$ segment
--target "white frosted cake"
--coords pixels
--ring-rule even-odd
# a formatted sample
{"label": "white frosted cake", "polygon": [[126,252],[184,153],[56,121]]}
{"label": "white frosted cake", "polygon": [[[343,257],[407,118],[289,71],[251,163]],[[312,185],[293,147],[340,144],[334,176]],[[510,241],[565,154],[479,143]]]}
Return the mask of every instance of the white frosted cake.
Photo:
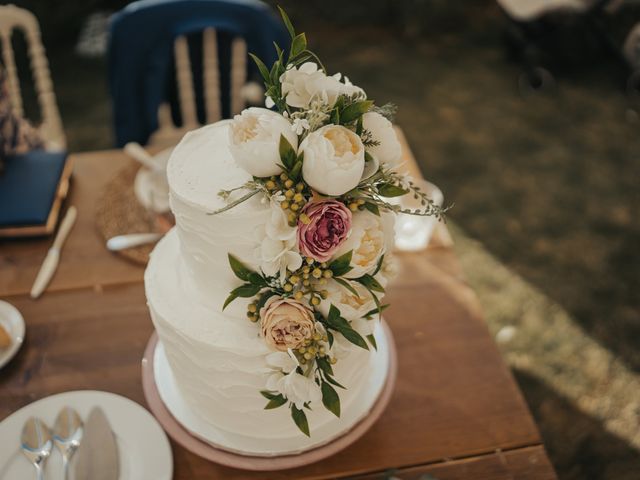
{"label": "white frosted cake", "polygon": [[335,365],[336,379],[348,388],[341,395],[343,413],[340,419],[320,406],[307,414],[315,432],[307,439],[289,419],[289,412],[284,409],[264,410],[265,400],[259,392],[265,388],[272,370],[266,359],[271,352],[260,337],[258,328],[246,320],[246,301],[232,304],[222,313],[223,301],[238,281],[228,267],[227,251],[245,259],[252,259],[257,245],[256,231],[269,219],[268,206],[256,198],[220,215],[206,215],[225,204],[215,193],[247,181],[251,176],[236,165],[228,150],[228,122],[222,121],[187,134],[172,154],[168,167],[171,207],[176,219],[176,227],[166,235],[153,251],[145,276],[146,295],[153,322],[163,347],[177,387],[184,402],[203,423],[201,432],[214,431],[225,439],[230,450],[263,455],[289,453],[322,444],[348,430],[372,408],[387,373],[386,351],[378,354],[357,348],[350,350],[348,359]]}
{"label": "white frosted cake", "polygon": [[[277,60],[270,69],[254,57],[265,84],[266,108],[248,108],[233,118],[188,133],[173,152],[167,166],[170,206],[177,224],[154,248],[145,276],[146,296],[159,341],[154,357],[154,377],[162,400],[176,419],[193,434],[217,447],[246,455],[271,456],[298,453],[324,444],[346,433],[373,410],[388,377],[392,347],[390,335],[381,322],[385,289],[393,270],[392,254],[395,214],[442,216],[442,210],[409,178],[397,171],[402,151],[390,119],[395,111],[392,105],[376,106],[362,90],[340,74],[328,75],[317,56],[307,49],[305,35],[296,34],[284,12],[282,16],[293,40],[286,53],[276,47]],[[411,210],[392,198],[410,195],[415,199]]]}

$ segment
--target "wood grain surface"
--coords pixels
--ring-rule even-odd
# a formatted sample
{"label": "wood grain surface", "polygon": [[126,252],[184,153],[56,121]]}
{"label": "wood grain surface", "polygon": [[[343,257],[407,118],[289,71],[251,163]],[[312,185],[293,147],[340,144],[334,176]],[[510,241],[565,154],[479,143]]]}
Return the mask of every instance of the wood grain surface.
{"label": "wood grain surface", "polygon": [[[400,275],[389,289],[388,299],[392,306],[384,313],[396,339],[399,356],[398,383],[389,407],[371,430],[350,448],[324,461],[300,469],[271,473],[253,473],[226,468],[207,462],[174,444],[175,479],[319,479],[369,475],[361,478],[388,478],[384,472],[394,471],[398,479],[418,479],[427,473],[436,479],[555,479],[534,422],[485,325],[475,295],[465,282],[452,249],[443,246],[422,252],[398,254]],[[80,216],[63,252],[58,271],[45,295],[35,302],[27,295],[48,246],[49,239],[0,243],[0,297],[14,304],[23,313],[27,326],[26,341],[15,359],[0,371],[0,420],[28,403],[52,394],[79,389],[105,390],[125,396],[145,405],[141,383],[141,358],[153,328],[146,305],[142,280],[143,269],[107,252],[95,228],[92,211],[103,183],[129,160],[117,151],[77,155],[72,198]]]}

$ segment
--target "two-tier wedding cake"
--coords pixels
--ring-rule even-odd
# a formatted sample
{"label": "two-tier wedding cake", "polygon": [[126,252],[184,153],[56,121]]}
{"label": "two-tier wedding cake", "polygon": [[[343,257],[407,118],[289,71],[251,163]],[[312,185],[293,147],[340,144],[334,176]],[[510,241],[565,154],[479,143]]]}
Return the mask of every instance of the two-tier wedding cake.
{"label": "two-tier wedding cake", "polygon": [[[155,376],[162,399],[175,418],[194,434],[218,447],[249,455],[280,455],[303,451],[326,443],[348,431],[373,408],[388,375],[390,338],[380,322],[384,290],[393,269],[391,259],[394,213],[440,216],[441,212],[410,180],[395,170],[401,158],[400,146],[389,118],[394,110],[388,106],[376,107],[361,89],[339,74],[331,76],[282,14],[293,41],[286,53],[278,49],[279,59],[271,69],[255,59],[265,80],[267,108],[249,108],[229,121],[218,122],[187,134],[172,154],[167,170],[171,205],[177,226],[156,246],[144,277],[148,304],[160,342],[156,354]],[[422,199],[423,209],[407,211],[389,198],[409,194]]]}

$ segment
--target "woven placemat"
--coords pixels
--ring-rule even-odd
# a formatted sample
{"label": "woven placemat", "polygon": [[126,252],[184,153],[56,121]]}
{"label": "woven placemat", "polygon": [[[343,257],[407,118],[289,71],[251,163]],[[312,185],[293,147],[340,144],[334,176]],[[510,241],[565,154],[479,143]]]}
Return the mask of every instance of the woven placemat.
{"label": "woven placemat", "polygon": [[[136,175],[140,167],[136,164],[131,164],[119,170],[116,174],[105,186],[98,200],[96,215],[97,228],[105,241],[110,238],[119,235],[136,233],[165,232],[169,230],[173,224],[173,219],[170,214],[159,214],[149,211],[140,204],[134,192],[134,183]],[[115,252],[126,259],[141,265],[145,265],[155,244],[149,244]]]}

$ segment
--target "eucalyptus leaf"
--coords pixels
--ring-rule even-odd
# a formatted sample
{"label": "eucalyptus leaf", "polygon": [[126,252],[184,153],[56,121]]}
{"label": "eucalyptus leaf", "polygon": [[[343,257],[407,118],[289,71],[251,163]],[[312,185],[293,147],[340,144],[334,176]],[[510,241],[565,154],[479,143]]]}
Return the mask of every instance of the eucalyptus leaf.
{"label": "eucalyptus leaf", "polygon": [[293,403],[291,406],[291,415],[294,422],[299,429],[306,435],[310,437],[309,427],[308,422],[306,415],[304,411],[299,409]]}
{"label": "eucalyptus leaf", "polygon": [[323,405],[331,412],[338,417],[340,417],[340,399],[336,391],[330,384],[326,382],[322,382],[321,386],[322,398]]}
{"label": "eucalyptus leaf", "polygon": [[404,195],[408,193],[408,190],[402,188],[396,185],[386,183],[377,186],[378,191],[382,196],[387,197],[396,197]]}

